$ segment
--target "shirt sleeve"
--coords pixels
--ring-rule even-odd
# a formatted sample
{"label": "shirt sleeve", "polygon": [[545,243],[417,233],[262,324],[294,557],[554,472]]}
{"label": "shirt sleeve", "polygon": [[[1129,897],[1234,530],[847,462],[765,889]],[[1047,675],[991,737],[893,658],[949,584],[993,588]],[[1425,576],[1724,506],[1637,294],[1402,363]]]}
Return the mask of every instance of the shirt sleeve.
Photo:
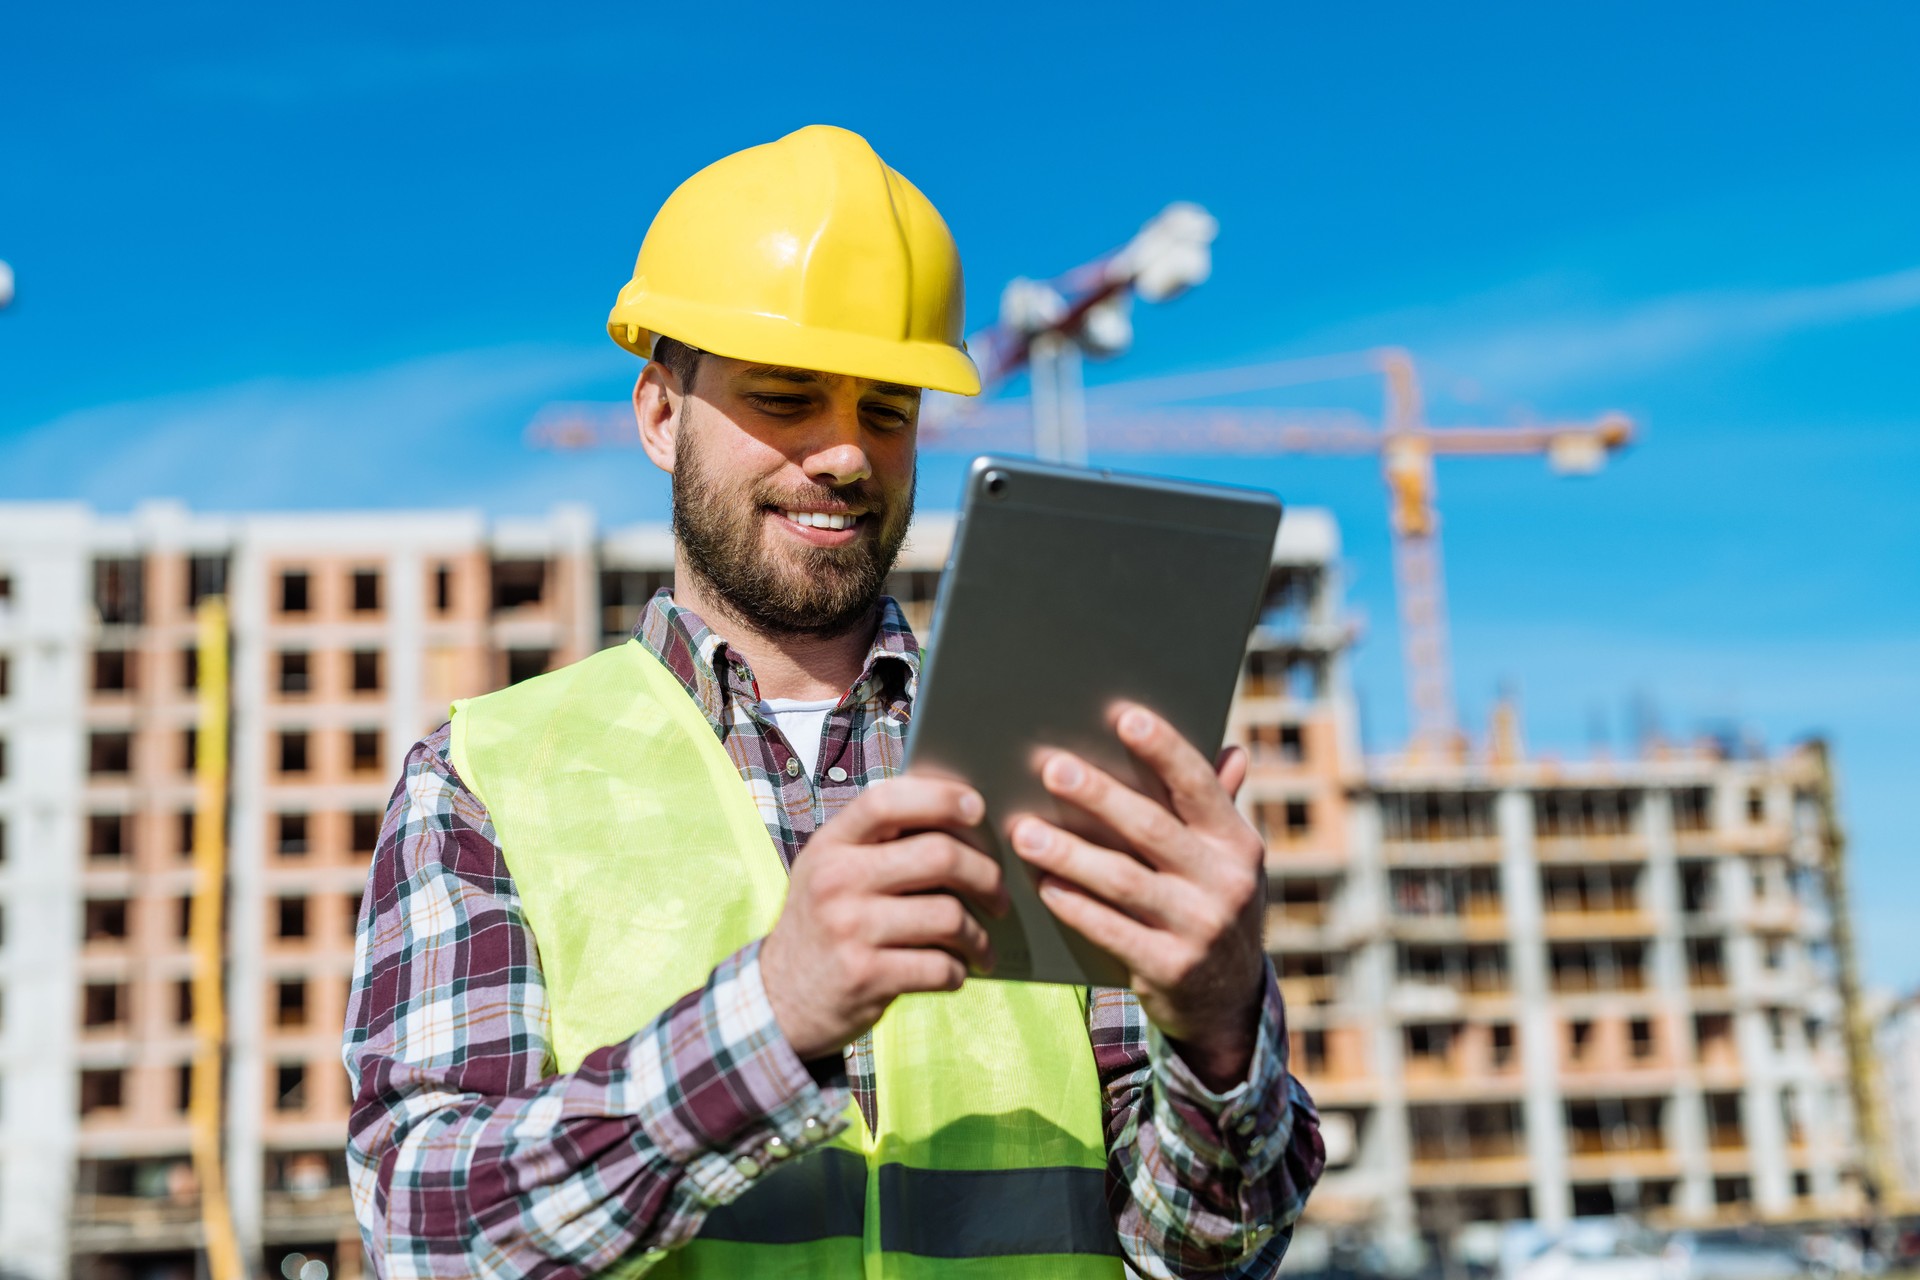
{"label": "shirt sleeve", "polygon": [[1144,1276],[1268,1277],[1276,1274],[1301,1211],[1325,1164],[1318,1114],[1307,1092],[1289,1072],[1284,1007],[1270,962],[1249,1078],[1222,1094],[1203,1085],[1144,1015],[1131,991],[1096,987],[1089,1004],[1089,1028],[1105,1093],[1109,1194],[1120,1242],[1132,1266]]}
{"label": "shirt sleeve", "polygon": [[707,1213],[741,1195],[773,1158],[767,1147],[775,1135],[797,1153],[845,1128],[845,1078],[815,1079],[780,1034],[761,983],[757,941],[719,964],[701,989],[688,993],[625,1041],[596,1050],[572,1074],[554,1074],[547,1004],[536,948],[485,808],[452,770],[444,727],[412,749],[386,815],[358,925],[343,1050],[352,1096],[347,1155],[355,1211],[374,1269],[381,1277],[581,1277],[596,1274],[628,1254],[673,1247],[695,1236]]}

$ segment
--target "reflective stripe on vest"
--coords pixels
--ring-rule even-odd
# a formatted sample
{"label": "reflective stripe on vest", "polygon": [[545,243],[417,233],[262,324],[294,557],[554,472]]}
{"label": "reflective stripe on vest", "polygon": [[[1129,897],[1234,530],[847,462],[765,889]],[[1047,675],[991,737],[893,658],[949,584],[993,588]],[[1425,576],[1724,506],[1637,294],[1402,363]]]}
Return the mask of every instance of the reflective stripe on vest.
{"label": "reflective stripe on vest", "polygon": [[[1084,989],[973,979],[959,991],[897,999],[873,1030],[877,1123],[871,1131],[850,1101],[843,1128],[829,1142],[770,1167],[741,1197],[710,1212],[697,1238],[681,1248],[622,1259],[608,1274],[669,1276],[1063,1277],[1109,1280],[1122,1272],[1106,1197],[1102,1090],[1087,1033]],[[454,706],[453,767],[486,806],[539,950],[559,1071],[573,1071],[592,1050],[624,1039],[706,979],[715,964],[771,928],[785,899],[786,877],[751,794],[709,724],[677,679],[637,642],[632,641],[549,674]]]}

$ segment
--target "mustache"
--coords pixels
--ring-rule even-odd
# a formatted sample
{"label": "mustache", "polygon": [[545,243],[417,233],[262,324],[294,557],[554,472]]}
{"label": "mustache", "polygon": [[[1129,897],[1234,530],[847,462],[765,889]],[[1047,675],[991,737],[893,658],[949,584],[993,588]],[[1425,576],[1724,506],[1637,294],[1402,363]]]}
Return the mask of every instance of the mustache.
{"label": "mustache", "polygon": [[859,507],[874,515],[886,515],[887,507],[877,487],[865,481],[838,488],[820,485],[807,486],[801,489],[778,492],[763,490],[755,496],[762,507],[777,509],[830,509],[840,507]]}

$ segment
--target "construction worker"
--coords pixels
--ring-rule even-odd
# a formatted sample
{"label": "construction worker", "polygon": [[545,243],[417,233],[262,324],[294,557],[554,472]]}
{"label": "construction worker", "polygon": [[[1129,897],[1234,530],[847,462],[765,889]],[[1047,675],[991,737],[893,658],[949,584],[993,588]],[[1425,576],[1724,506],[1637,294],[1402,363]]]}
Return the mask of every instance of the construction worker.
{"label": "construction worker", "polygon": [[[899,608],[881,591],[912,514],[920,389],[976,394],[980,382],[963,346],[960,262],[948,229],[929,201],[851,132],[819,125],[722,159],[685,182],[658,212],[608,322],[614,340],[647,358],[632,397],[646,454],[672,476],[676,587],[649,601],[628,644],[467,703],[411,752],[388,811],[360,917],[344,1052],[354,1091],[348,1155],[356,1210],[374,1267],[383,1277],[762,1276],[1040,1276],[1272,1275],[1324,1160],[1313,1105],[1287,1071],[1284,1010],[1260,934],[1262,844],[1233,806],[1245,753],[1209,760],[1144,707],[1124,710],[1115,732],[1168,786],[1167,808],[1064,752],[1043,762],[1045,785],[1115,834],[1110,849],[1031,817],[1013,831],[1051,909],[1127,965],[1131,991],[968,979],[994,962],[977,914],[1007,909],[1000,867],[953,835],[982,818],[982,798],[963,784],[899,772],[921,658]],[[1179,618],[1142,618],[1179,645]]]}

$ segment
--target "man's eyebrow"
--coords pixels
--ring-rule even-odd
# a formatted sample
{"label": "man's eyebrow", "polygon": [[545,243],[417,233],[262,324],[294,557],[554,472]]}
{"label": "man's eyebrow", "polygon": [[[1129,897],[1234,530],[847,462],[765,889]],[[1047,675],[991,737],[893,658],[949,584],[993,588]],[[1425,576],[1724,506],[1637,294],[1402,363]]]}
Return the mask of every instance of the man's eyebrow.
{"label": "man's eyebrow", "polygon": [[[780,381],[798,385],[814,385],[825,381],[836,380],[842,375],[822,374],[815,371],[796,367],[764,365],[752,365],[741,369],[739,376]],[[918,398],[921,394],[921,388],[889,382],[874,382],[872,389],[880,394],[905,398]]]}
{"label": "man's eyebrow", "polygon": [[791,382],[797,384],[813,384],[822,381],[822,375],[814,371],[794,367],[763,365],[750,365],[741,370],[739,376],[747,378],[760,378]]}

